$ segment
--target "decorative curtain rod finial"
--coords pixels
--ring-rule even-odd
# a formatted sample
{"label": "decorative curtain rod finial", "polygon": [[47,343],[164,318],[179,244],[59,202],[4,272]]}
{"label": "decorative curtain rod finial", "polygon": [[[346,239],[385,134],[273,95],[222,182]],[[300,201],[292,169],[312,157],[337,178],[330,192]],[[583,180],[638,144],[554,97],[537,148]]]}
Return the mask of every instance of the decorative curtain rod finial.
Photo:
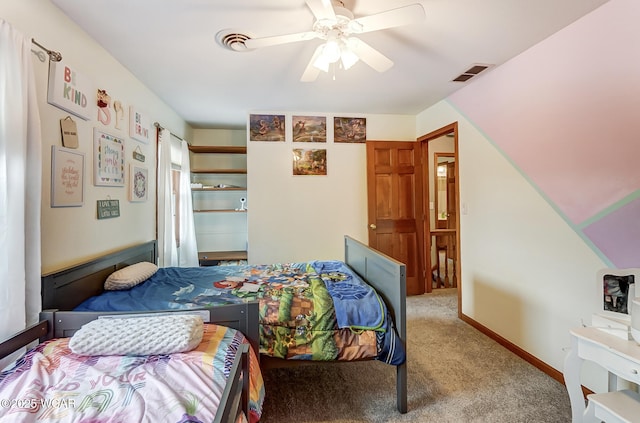
{"label": "decorative curtain rod finial", "polygon": [[58,62],[62,60],[62,56],[60,52],[50,50],[45,47],[37,42],[35,39],[31,39],[32,43],[36,45],[42,49],[48,54],[49,58],[49,60],[54,62]]}

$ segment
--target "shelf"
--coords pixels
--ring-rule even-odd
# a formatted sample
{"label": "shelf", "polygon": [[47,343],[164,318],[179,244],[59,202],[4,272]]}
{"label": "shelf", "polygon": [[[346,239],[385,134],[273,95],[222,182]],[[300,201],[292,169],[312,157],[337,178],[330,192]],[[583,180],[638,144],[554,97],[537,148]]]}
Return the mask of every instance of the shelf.
{"label": "shelf", "polygon": [[246,213],[247,209],[242,210],[230,209],[206,209],[198,210],[194,209],[193,212],[196,213],[215,213],[219,212],[230,213]]}
{"label": "shelf", "polygon": [[243,146],[203,146],[199,145],[195,146],[190,144],[189,150],[194,153],[207,154],[205,153],[218,154],[246,154],[247,148]]}
{"label": "shelf", "polygon": [[246,191],[246,187],[217,187],[212,187],[192,188],[190,189],[193,191]]}
{"label": "shelf", "polygon": [[212,174],[247,174],[247,169],[192,169],[189,171],[193,174],[201,174],[205,173]]}
{"label": "shelf", "polygon": [[248,256],[247,251],[217,251],[215,252],[199,252],[198,255],[200,266],[213,266],[219,264],[220,261],[233,260],[247,260]]}

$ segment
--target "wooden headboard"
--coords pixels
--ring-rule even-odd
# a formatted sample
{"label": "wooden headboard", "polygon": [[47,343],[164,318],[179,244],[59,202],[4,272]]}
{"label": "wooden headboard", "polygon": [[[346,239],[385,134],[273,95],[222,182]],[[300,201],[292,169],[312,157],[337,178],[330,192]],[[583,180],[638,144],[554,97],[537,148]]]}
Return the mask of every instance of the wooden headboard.
{"label": "wooden headboard", "polygon": [[66,269],[43,275],[41,279],[42,310],[54,309],[65,310],[72,310],[86,299],[104,292],[103,286],[106,279],[113,272],[129,265],[144,261],[157,263],[157,242],[153,240],[145,243],[126,248],[74,266]]}

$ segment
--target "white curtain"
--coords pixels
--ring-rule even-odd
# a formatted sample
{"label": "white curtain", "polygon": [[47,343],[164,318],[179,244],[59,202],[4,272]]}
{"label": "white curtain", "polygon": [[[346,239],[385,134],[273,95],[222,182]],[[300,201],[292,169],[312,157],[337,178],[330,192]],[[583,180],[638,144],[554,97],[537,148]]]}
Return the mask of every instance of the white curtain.
{"label": "white curtain", "polygon": [[41,261],[40,226],[42,163],[41,129],[35,88],[34,71],[32,64],[31,40],[14,29],[9,23],[0,18],[0,264],[0,339],[37,321],[41,308],[40,285]]}
{"label": "white curtain", "polygon": [[175,235],[173,204],[172,195],[173,197],[171,167],[171,135],[169,131],[163,128],[158,128],[158,179],[157,183],[158,189],[157,199],[158,253],[158,266],[165,267],[178,266],[178,256]]}
{"label": "white curtain", "polygon": [[190,165],[189,152],[187,142],[182,139],[181,146],[181,159],[180,182],[179,192],[180,194],[180,214],[180,231],[179,265],[182,267],[199,266],[195,230],[191,190]]}

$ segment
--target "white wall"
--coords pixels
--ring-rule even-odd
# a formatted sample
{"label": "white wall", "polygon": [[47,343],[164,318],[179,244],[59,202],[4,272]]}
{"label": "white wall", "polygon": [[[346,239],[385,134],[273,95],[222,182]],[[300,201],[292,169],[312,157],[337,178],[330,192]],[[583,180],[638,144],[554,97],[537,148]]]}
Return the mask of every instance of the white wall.
{"label": "white wall", "polygon": [[[367,226],[366,144],[334,143],[332,125],[328,124],[328,140],[327,144],[313,143],[293,143],[288,139],[284,142],[248,142],[248,217],[249,263],[268,263],[298,261],[313,259],[339,259],[343,257],[343,235],[349,235],[368,243]],[[415,141],[415,117],[402,115],[367,115],[367,140],[380,140]],[[293,176],[292,171],[292,148],[327,148],[327,176]],[[327,122],[333,122],[333,116],[328,116]],[[291,114],[285,113],[289,123]]]}
{"label": "white wall", "polygon": [[[59,120],[66,117],[68,113],[47,103],[46,98],[48,74],[48,62],[41,63],[34,54],[33,58],[42,126],[43,151],[42,256],[43,273],[61,268],[125,246],[155,238],[155,141],[144,144],[129,138],[126,129],[121,133],[105,127],[97,119],[97,113],[89,122],[76,117],[80,145],[78,150],[85,153],[85,199],[83,207],[61,208],[50,208],[50,197],[51,145],[61,145]],[[156,121],[180,136],[184,137],[189,129],[183,120],[105,51],[48,1],[36,0],[0,0],[0,16],[18,30],[52,50],[61,52],[63,61],[94,82],[98,88],[105,89],[115,99],[120,99],[127,105],[134,105],[145,112],[152,122]],[[98,127],[125,138],[125,187],[97,187],[93,185],[93,127]],[[138,146],[146,157],[145,164],[148,168],[151,182],[148,201],[142,203],[129,203],[127,195],[128,171],[133,151]],[[120,200],[120,217],[106,220],[96,220],[96,201],[108,198]],[[96,103],[95,93],[90,93],[89,102]],[[155,140],[155,129],[152,136]]]}
{"label": "white wall", "polygon": [[[458,153],[460,204],[467,212],[460,215],[461,243],[461,272],[462,312],[561,372],[566,350],[569,345],[569,330],[591,320],[591,314],[597,309],[595,275],[605,265],[599,258],[490,141],[445,100],[417,115],[418,135],[425,134],[454,122],[458,121],[459,149]],[[586,375],[586,383],[593,388],[602,388],[602,371],[593,370]]]}

